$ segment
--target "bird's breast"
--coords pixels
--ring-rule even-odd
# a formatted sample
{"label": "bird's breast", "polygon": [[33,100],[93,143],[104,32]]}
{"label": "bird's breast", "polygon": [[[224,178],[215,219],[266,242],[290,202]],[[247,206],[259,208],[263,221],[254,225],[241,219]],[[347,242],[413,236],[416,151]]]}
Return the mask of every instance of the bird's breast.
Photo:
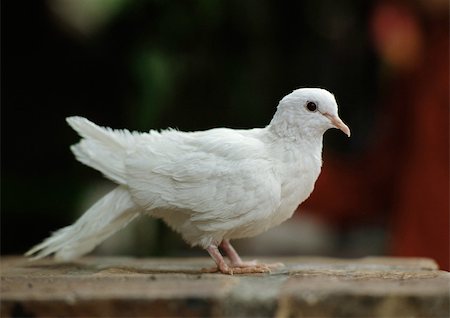
{"label": "bird's breast", "polygon": [[280,205],[273,217],[272,224],[274,226],[279,224],[291,217],[299,205],[308,198],[314,189],[314,185],[320,173],[321,167],[321,157],[313,156],[303,157],[296,161],[289,161],[282,164],[279,173],[281,188],[281,198]]}

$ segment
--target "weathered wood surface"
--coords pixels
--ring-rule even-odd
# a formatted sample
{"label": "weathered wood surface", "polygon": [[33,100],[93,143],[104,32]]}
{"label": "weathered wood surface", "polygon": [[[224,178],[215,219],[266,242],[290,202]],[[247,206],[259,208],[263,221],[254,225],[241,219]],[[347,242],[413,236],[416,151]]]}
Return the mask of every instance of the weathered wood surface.
{"label": "weathered wood surface", "polygon": [[206,258],[149,258],[145,259],[89,257],[70,263],[56,263],[50,260],[32,262],[20,257],[3,257],[1,261],[1,317],[71,316],[184,317],[256,316],[297,317],[450,317],[449,301],[450,273],[439,270],[434,262],[428,259],[371,257],[351,260],[311,257],[300,257],[269,259],[270,262],[283,262],[286,266],[267,274],[237,275],[231,276],[214,273],[203,274],[200,269],[211,267],[213,262]]}

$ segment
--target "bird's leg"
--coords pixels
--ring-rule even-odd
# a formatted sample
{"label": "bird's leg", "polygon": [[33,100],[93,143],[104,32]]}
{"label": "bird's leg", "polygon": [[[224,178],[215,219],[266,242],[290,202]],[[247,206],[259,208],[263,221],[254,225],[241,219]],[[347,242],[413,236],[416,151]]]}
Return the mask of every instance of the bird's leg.
{"label": "bird's leg", "polygon": [[[229,266],[225,261],[218,248],[216,245],[211,245],[206,249],[215,262],[218,267],[211,269],[204,269],[203,272],[215,272],[220,271],[221,273],[233,275],[234,274],[259,273],[270,272],[270,267],[264,264],[258,265],[260,264],[249,265],[251,264],[245,264],[241,261],[240,265],[233,266]],[[235,251],[233,252],[237,255]]]}
{"label": "bird's leg", "polygon": [[249,267],[257,265],[257,261],[255,260],[250,261],[246,262],[242,261],[242,260],[236,251],[227,239],[225,239],[221,242],[220,247],[227,255],[230,261],[232,267]]}
{"label": "bird's leg", "polygon": [[228,257],[230,261],[232,269],[236,273],[240,272],[245,273],[251,273],[270,272],[270,270],[275,268],[285,266],[281,263],[265,264],[259,264],[256,260],[248,261],[242,261],[242,260],[236,251],[227,239],[225,239],[220,243],[220,248],[224,250]]}
{"label": "bird's leg", "polygon": [[[215,271],[219,270],[221,272],[227,274],[233,274],[233,271],[228,265],[221,254],[216,245],[211,245],[206,249],[216,264],[217,265],[217,269],[213,270]],[[212,270],[205,270],[207,272]]]}

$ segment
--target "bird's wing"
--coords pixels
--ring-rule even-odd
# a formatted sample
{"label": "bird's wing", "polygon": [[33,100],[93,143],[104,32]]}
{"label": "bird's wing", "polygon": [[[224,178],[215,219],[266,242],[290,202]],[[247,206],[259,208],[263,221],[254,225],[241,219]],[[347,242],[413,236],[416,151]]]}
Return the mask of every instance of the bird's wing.
{"label": "bird's wing", "polygon": [[135,152],[130,154],[126,162],[126,168],[128,175],[128,186],[137,203],[148,210],[157,209],[173,209],[189,213],[191,222],[204,231],[227,230],[243,225],[258,219],[266,218],[277,209],[280,203],[280,185],[275,176],[272,162],[265,152],[265,148],[261,141],[255,138],[246,136],[243,132],[239,132],[228,129],[215,129],[205,132],[187,133],[172,131],[147,135],[148,139],[143,138],[142,142]]}

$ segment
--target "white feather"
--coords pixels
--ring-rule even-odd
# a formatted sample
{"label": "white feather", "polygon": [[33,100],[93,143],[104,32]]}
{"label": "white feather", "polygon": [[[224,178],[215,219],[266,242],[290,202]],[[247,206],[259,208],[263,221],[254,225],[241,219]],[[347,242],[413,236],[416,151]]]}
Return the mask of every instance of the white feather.
{"label": "white feather", "polygon": [[75,130],[84,138],[78,144],[71,146],[71,150],[79,161],[103,173],[108,178],[120,184],[126,184],[124,162],[128,149],[133,146],[136,138],[140,135],[135,132],[130,132],[127,130],[113,130],[109,128],[100,127],[82,117],[74,116],[66,119],[69,125]]}
{"label": "white feather", "polygon": [[89,209],[73,224],[63,228],[55,232],[48,238],[38,245],[34,247],[25,254],[28,256],[35,254],[33,258],[41,258],[54,253],[56,259],[65,261],[74,259],[91,251],[100,243],[108,237],[125,226],[136,217],[139,215],[139,211],[130,196],[128,191],[124,187],[120,186],[110,192],[97,202]]}

